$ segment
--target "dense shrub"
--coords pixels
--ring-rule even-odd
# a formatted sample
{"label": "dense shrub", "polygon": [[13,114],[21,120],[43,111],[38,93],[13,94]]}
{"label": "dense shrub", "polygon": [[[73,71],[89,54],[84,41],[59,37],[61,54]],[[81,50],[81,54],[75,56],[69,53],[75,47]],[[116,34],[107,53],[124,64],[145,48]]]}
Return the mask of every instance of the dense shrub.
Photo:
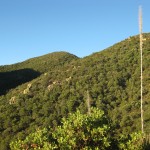
{"label": "dense shrub", "polygon": [[36,149],[51,150],[55,149],[60,150],[58,149],[67,150],[87,149],[104,150],[109,150],[113,149],[117,150],[143,150],[142,142],[142,138],[141,134],[136,133],[129,135],[122,135],[120,136],[116,139],[113,135],[114,133],[109,120],[108,120],[104,114],[104,112],[96,108],[92,108],[91,113],[90,115],[85,114],[81,114],[81,113],[78,109],[74,114],[70,114],[68,118],[63,118],[62,121],[62,125],[53,130],[51,129],[47,129],[45,128],[41,130],[37,130],[36,132],[31,134],[24,139],[26,140],[21,140],[15,141],[10,143],[10,148],[13,150],[19,150],[23,149],[27,150],[32,149]]}

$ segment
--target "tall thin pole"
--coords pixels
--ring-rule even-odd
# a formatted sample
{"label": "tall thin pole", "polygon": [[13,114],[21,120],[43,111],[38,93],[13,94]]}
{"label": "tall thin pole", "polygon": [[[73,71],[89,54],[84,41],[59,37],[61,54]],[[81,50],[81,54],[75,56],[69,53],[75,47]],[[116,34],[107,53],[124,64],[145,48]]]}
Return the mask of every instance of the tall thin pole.
{"label": "tall thin pole", "polygon": [[142,53],[143,49],[142,51],[143,46],[142,48],[143,44],[143,40],[142,31],[142,8],[140,5],[139,10],[139,24],[140,38],[140,49],[141,63],[141,129],[142,133],[144,133],[144,129],[143,116],[143,63],[142,65],[143,61],[143,57],[142,59],[143,55],[142,57],[143,51]]}
{"label": "tall thin pole", "polygon": [[91,109],[90,98],[89,91],[87,89],[87,106],[89,116],[91,113]]}

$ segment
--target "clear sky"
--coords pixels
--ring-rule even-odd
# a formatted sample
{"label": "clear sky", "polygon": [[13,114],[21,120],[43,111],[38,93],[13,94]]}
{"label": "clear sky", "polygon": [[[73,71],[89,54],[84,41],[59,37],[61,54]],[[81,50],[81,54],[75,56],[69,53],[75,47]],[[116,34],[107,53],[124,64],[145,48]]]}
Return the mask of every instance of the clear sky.
{"label": "clear sky", "polygon": [[150,0],[0,0],[0,65],[10,64],[20,62],[33,57],[39,56],[56,51],[66,51],[76,55],[79,57],[83,57],[102,50],[112,45],[129,37],[130,36],[137,35],[139,31],[138,26],[138,11],[139,5],[142,5],[143,13],[143,32],[150,32]]}

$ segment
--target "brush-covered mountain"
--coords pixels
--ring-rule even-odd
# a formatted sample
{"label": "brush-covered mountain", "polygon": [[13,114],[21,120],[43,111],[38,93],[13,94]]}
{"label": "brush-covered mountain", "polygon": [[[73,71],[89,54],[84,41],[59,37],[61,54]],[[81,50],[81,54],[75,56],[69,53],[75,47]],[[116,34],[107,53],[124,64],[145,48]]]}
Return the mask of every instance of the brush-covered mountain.
{"label": "brush-covered mountain", "polygon": [[[91,101],[91,106],[104,110],[107,116],[111,118],[113,124],[119,134],[124,133],[129,133],[135,131],[139,131],[141,127],[140,118],[140,61],[139,38],[138,36],[133,36],[106,49],[100,52],[95,53],[82,59],[70,54],[63,52],[52,53],[41,57],[31,59],[24,62],[8,66],[0,66],[0,81],[2,84],[0,88],[1,92],[0,101],[0,146],[2,150],[9,149],[9,142],[17,138],[24,139],[29,133],[33,132],[37,129],[51,126],[52,127],[59,125],[62,117],[66,117],[69,112],[74,112],[77,108],[81,110],[81,112],[86,113],[87,109],[86,105],[87,93],[89,93]],[[148,33],[143,35],[143,96],[144,122],[144,128],[145,132],[150,132],[150,114],[149,116],[150,108],[150,33]]]}
{"label": "brush-covered mountain", "polygon": [[17,86],[30,81],[38,77],[42,74],[47,72],[51,70],[51,71],[56,69],[56,70],[64,66],[64,64],[68,63],[74,59],[76,60],[77,58],[76,56],[65,52],[53,52],[55,53],[48,54],[43,56],[30,59],[21,63],[13,64],[15,65],[0,66],[0,95],[5,94],[9,89],[17,87]]}

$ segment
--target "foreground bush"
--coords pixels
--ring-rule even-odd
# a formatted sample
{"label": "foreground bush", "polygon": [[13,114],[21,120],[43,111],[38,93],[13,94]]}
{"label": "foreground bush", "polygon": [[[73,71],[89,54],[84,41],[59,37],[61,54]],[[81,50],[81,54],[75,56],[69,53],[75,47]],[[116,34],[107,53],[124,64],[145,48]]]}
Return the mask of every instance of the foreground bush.
{"label": "foreground bush", "polygon": [[22,141],[22,140],[15,141],[10,143],[10,148],[13,150],[19,150],[23,149],[27,150],[36,149],[51,150],[56,149],[67,150],[88,149],[88,150],[92,149],[103,150],[114,150],[112,149],[119,150],[141,150],[143,149],[141,140],[142,138],[141,134],[137,134],[137,133],[126,136],[124,135],[119,136],[116,140],[113,134],[114,134],[111,126],[107,118],[105,117],[104,112],[96,108],[92,108],[91,110],[91,114],[89,115],[85,114],[81,114],[80,111],[76,111],[76,113],[72,114],[70,114],[68,118],[63,118],[62,121],[62,125],[57,127],[55,130],[49,129],[38,130],[34,133],[33,133],[26,137],[26,139]]}

